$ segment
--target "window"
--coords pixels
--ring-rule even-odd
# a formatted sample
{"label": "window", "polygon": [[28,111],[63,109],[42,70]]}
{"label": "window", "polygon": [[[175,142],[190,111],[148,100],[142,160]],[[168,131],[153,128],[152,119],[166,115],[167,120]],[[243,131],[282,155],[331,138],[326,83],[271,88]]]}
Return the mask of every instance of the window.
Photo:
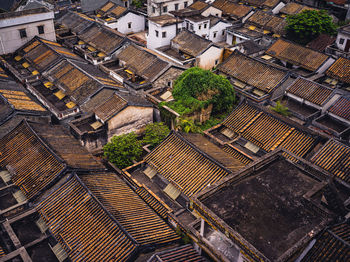
{"label": "window", "polygon": [[219,60],[215,60],[215,64],[216,66],[219,62]]}
{"label": "window", "polygon": [[207,28],[207,23],[204,23],[204,28]]}
{"label": "window", "polygon": [[19,29],[20,37],[22,38],[26,38],[27,36],[26,29]]}
{"label": "window", "polygon": [[128,25],[129,30],[130,29],[132,24],[132,22],[129,22]]}
{"label": "window", "polygon": [[213,38],[216,38],[217,34],[217,32],[214,32],[213,34]]}
{"label": "window", "polygon": [[125,7],[128,7],[128,1],[125,1],[124,4]]}
{"label": "window", "polygon": [[222,34],[224,37],[225,33],[225,30],[222,30]]}
{"label": "window", "polygon": [[188,2],[186,0],[184,3],[184,8],[187,8],[188,4]]}
{"label": "window", "polygon": [[186,21],[186,29],[189,29],[189,22]]}
{"label": "window", "polygon": [[162,32],[162,38],[166,38],[166,32]]}
{"label": "window", "polygon": [[178,10],[179,8],[179,4],[175,4],[175,10]]}
{"label": "window", "polygon": [[155,7],[153,5],[152,9],[152,13],[155,13],[156,11]]}
{"label": "window", "polygon": [[163,9],[163,13],[166,13],[167,11],[167,6],[164,6]]}
{"label": "window", "polygon": [[168,87],[172,87],[172,82],[170,81],[167,82]]}
{"label": "window", "polygon": [[342,45],[344,43],[344,39],[342,38],[340,38],[339,43],[340,44]]}
{"label": "window", "polygon": [[38,29],[38,33],[40,34],[44,34],[44,25],[41,25],[37,27]]}
{"label": "window", "polygon": [[190,31],[194,31],[194,26],[191,22],[190,27]]}
{"label": "window", "polygon": [[201,25],[199,25],[198,29],[201,30]]}
{"label": "window", "polygon": [[156,29],[155,31],[156,37],[159,37],[159,33]]}

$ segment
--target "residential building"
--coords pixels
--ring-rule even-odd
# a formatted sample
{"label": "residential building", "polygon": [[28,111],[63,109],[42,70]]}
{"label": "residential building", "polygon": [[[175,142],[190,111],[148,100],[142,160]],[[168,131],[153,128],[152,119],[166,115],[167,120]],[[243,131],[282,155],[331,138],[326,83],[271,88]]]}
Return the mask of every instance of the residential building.
{"label": "residential building", "polygon": [[160,54],[177,63],[183,66],[196,66],[200,67],[204,69],[210,69],[218,65],[222,60],[223,48],[216,45],[210,41],[191,32],[185,29],[184,28],[177,36],[171,40],[171,45],[162,48],[158,48],[156,51]]}
{"label": "residential building", "polygon": [[155,49],[161,47],[170,45],[171,40],[176,36],[183,26],[183,20],[170,15],[163,15],[161,16],[152,17],[148,18],[148,23],[147,44],[147,48],[151,49]]}
{"label": "residential building", "polygon": [[245,22],[245,21],[253,12],[253,8],[245,5],[241,5],[233,2],[229,0],[215,0],[212,5],[222,11],[222,17],[232,22],[239,21]]}
{"label": "residential building", "polygon": [[132,9],[122,6],[116,4],[110,1],[103,6],[95,12],[96,15],[94,16],[96,20],[102,23],[110,28],[114,29],[124,34],[134,33],[146,30],[145,29],[145,15],[138,12]]}
{"label": "residential building", "polygon": [[29,41],[35,36],[39,36],[44,39],[52,41],[56,41],[56,38],[53,20],[54,16],[53,12],[45,8],[40,8],[38,9],[32,9],[16,12],[12,12],[0,14],[0,54],[6,54],[11,53]]}
{"label": "residential building", "polygon": [[147,16],[149,17],[160,16],[168,14],[172,11],[175,11],[186,8],[191,5],[194,1],[192,0],[147,0]]}

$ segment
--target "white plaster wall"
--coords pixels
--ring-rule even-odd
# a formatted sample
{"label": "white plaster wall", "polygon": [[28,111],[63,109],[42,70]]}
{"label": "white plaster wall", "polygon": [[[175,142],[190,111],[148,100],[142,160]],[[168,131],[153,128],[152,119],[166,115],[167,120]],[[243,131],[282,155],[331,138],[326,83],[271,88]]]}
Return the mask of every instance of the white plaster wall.
{"label": "white plaster wall", "polygon": [[[199,22],[195,22],[185,19],[184,24],[186,25],[187,21],[189,24],[193,24],[193,32],[198,35],[202,37],[208,38],[210,30],[209,25],[210,27],[210,20],[207,20]],[[204,27],[204,23],[205,24],[207,25],[205,29]],[[189,25],[188,30],[192,31],[191,30]]]}
{"label": "white plaster wall", "polygon": [[108,124],[108,143],[114,135],[119,135],[129,133],[133,131],[137,133],[143,130],[146,124],[153,122],[153,108],[149,107],[144,107],[128,106],[107,122]]}
{"label": "white plaster wall", "polygon": [[[135,14],[131,12],[128,12],[127,14],[119,18],[115,29],[124,34],[128,34],[127,33],[144,31],[145,29],[145,18],[144,16]],[[131,21],[131,28],[128,28],[128,23],[130,23]]]}
{"label": "white plaster wall", "polygon": [[216,8],[212,6],[208,8],[204,11],[203,11],[201,15],[207,17],[211,15],[214,16],[220,17],[222,16],[222,12],[221,10]]}
{"label": "white plaster wall", "polygon": [[[52,41],[56,41],[56,37],[54,28],[54,24],[52,19],[48,20],[42,21],[37,21],[27,24],[18,24],[16,25],[12,23],[12,26],[0,28],[0,54],[5,54],[13,52],[26,43],[31,40],[34,36],[38,35],[42,38]],[[20,37],[19,29],[26,29],[27,37],[25,38]],[[39,35],[37,26],[41,25],[45,26],[44,27],[44,34]]]}
{"label": "white plaster wall", "polygon": [[274,14],[278,14],[280,11],[286,4],[282,2],[281,2],[275,6],[276,7],[272,9],[272,13]]}
{"label": "white plaster wall", "polygon": [[[147,48],[151,49],[155,50],[154,49],[165,46],[170,45],[171,40],[176,36],[176,24],[171,25],[162,27],[158,26],[155,22],[149,21],[149,25],[147,39]],[[166,36],[164,39],[162,36],[162,32],[166,32]],[[183,26],[180,22],[178,25],[178,29],[179,29]],[[156,35],[156,30],[159,32],[158,37]]]}
{"label": "white plaster wall", "polygon": [[[230,24],[229,23],[221,22],[221,21],[217,23],[217,24],[210,28],[209,39],[211,41],[215,43],[216,42],[221,42],[225,41],[226,37],[226,28],[230,26]],[[214,32],[217,32],[216,35],[215,39],[214,37]],[[232,39],[231,40],[232,42]]]}
{"label": "white plaster wall", "polygon": [[325,72],[335,61],[335,59],[331,58],[329,58],[316,72],[320,74]]}
{"label": "white plaster wall", "polygon": [[[345,48],[347,41],[350,41],[350,36],[348,35],[346,35],[342,33],[338,33],[336,41],[337,48],[343,51],[345,50]],[[344,39],[343,43],[341,45],[340,43],[340,39]]]}
{"label": "white plaster wall", "polygon": [[[203,53],[203,54],[199,56],[197,62],[197,66],[202,68],[205,69],[210,69],[214,67],[221,62],[222,54],[223,51],[222,48],[214,47],[216,46],[212,46],[207,50]],[[217,61],[217,64],[215,64],[215,61]]]}
{"label": "white plaster wall", "polygon": [[[169,14],[170,11],[175,11],[175,4],[178,4],[178,10],[185,8],[185,7],[184,3],[187,2],[187,6],[190,6],[193,2],[193,0],[172,0],[168,1],[164,0],[148,0],[148,2],[147,7],[148,5],[147,12],[149,17],[160,16],[160,15]],[[164,13],[163,10],[163,6],[167,6],[167,12]],[[153,12],[153,7],[155,7],[155,12]]]}

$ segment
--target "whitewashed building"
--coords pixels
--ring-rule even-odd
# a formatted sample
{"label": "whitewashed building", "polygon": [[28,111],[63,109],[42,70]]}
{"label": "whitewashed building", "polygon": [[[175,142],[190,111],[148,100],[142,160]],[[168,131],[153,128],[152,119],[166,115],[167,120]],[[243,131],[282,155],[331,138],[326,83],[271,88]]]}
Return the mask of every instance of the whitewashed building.
{"label": "whitewashed building", "polygon": [[13,52],[23,45],[29,41],[35,36],[39,36],[44,39],[52,41],[56,41],[56,38],[53,20],[54,16],[53,12],[45,8],[40,8],[36,9],[33,9],[16,12],[11,12],[0,14],[0,54],[5,54]]}
{"label": "whitewashed building", "polygon": [[175,11],[186,8],[192,4],[194,0],[147,0],[147,11],[148,17],[160,16],[162,15],[169,14],[170,11]]}
{"label": "whitewashed building", "polygon": [[339,28],[338,31],[336,42],[336,44],[337,48],[345,52],[349,52],[350,50],[350,25],[346,25],[344,26]]}
{"label": "whitewashed building", "polygon": [[182,28],[183,22],[182,20],[170,15],[163,15],[156,17],[152,17],[148,19],[148,25],[147,44],[147,48],[154,49],[165,46],[169,46],[171,41],[177,34]]}

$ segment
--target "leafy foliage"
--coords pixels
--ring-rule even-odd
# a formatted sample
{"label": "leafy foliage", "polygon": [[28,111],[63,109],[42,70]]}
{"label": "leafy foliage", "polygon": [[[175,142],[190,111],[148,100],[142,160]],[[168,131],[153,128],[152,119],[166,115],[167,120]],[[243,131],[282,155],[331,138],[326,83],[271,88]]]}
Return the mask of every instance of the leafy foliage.
{"label": "leafy foliage", "polygon": [[136,134],[133,132],[130,133],[112,137],[111,142],[108,143],[103,147],[104,155],[110,162],[116,165],[120,169],[124,168],[133,164],[132,160],[137,160],[141,156],[142,152],[142,142],[138,140]]}
{"label": "leafy foliage", "polygon": [[143,139],[143,143],[147,144],[151,144],[152,149],[153,148],[159,144],[169,133],[170,131],[168,127],[162,122],[158,122],[160,123],[152,123],[147,125],[145,129],[145,135]]}
{"label": "leafy foliage", "polygon": [[132,3],[132,5],[136,7],[137,8],[142,8],[144,4],[142,0],[133,0]]}
{"label": "leafy foliage", "polygon": [[189,114],[202,108],[206,108],[208,105],[213,104],[213,113],[228,110],[233,106],[235,99],[235,95],[234,90],[229,81],[223,77],[215,74],[211,71],[202,69],[197,67],[194,67],[187,70],[179,76],[179,78],[175,81],[173,91],[172,93],[175,101],[165,104],[177,112],[182,115]]}
{"label": "leafy foliage", "polygon": [[179,118],[178,128],[185,132],[186,133],[201,133],[202,131],[200,127],[195,124],[193,120],[188,118],[182,117]]}
{"label": "leafy foliage", "polygon": [[336,32],[336,25],[332,22],[332,18],[323,10],[319,11],[313,10],[306,10],[298,14],[287,16],[287,27],[286,25],[287,37],[292,40],[301,44],[305,44],[316,38],[318,35],[323,34],[334,35]]}
{"label": "leafy foliage", "polygon": [[284,105],[279,101],[277,101],[275,107],[271,107],[271,109],[279,114],[283,115],[284,116],[289,116],[290,114],[288,107]]}

